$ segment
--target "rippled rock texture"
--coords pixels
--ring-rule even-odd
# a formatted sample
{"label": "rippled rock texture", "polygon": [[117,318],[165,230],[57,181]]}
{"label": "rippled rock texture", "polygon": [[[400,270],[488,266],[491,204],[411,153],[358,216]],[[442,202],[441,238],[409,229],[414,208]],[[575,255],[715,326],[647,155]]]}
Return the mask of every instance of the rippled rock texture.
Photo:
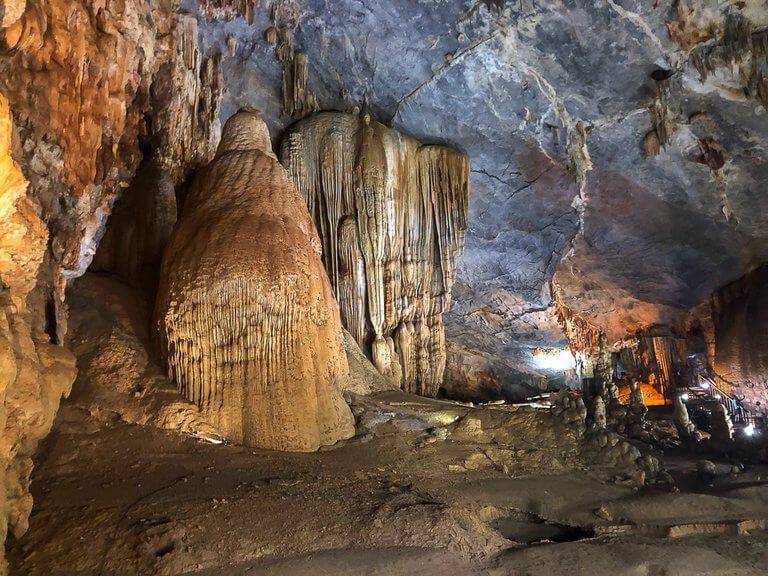
{"label": "rippled rock texture", "polygon": [[714,366],[717,374],[726,386],[727,391],[735,394],[739,397],[746,397],[750,408],[759,400],[763,406],[768,405],[768,266],[762,266],[718,291],[713,298],[713,318],[715,329],[715,351]]}
{"label": "rippled rock texture", "polygon": [[171,378],[225,436],[233,442],[276,450],[309,451],[354,435],[353,416],[341,396],[348,374],[338,310],[320,256],[320,242],[304,203],[289,176],[272,151],[268,131],[258,112],[242,111],[228,120],[215,159],[197,175],[184,203],[183,212],[165,249],[155,314],[161,350]]}
{"label": "rippled rock texture", "polygon": [[280,157],[306,202],[322,241],[324,262],[339,303],[343,323],[364,349],[369,350],[374,365],[405,391],[426,396],[436,396],[443,381],[446,351],[442,314],[449,309],[451,290],[456,275],[456,262],[464,247],[469,189],[469,161],[461,152],[440,146],[425,146],[365,117],[339,113],[322,113],[299,122],[283,139]]}

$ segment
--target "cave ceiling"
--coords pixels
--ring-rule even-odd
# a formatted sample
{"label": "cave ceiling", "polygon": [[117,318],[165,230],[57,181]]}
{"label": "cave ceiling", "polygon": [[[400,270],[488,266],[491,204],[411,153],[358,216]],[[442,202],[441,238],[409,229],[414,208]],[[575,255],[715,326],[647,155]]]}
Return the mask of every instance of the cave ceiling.
{"label": "cave ceiling", "polygon": [[[759,95],[747,90],[736,64],[714,69],[704,81],[691,56],[722,41],[730,14],[748,20],[755,32],[768,25],[768,7],[763,1],[733,5],[727,2],[602,0],[592,2],[413,0],[297,0],[259,4],[250,23],[243,18],[199,20],[203,51],[223,54],[224,86],[222,121],[244,105],[261,109],[275,139],[295,120],[281,110],[282,67],[265,32],[275,23],[292,28],[294,49],[307,53],[309,86],[320,109],[360,110],[418,140],[455,146],[469,155],[472,167],[468,235],[453,292],[452,308],[445,319],[449,349],[465,360],[471,359],[512,384],[526,374],[554,377],[558,370],[537,364],[533,349],[564,346],[565,340],[554,315],[553,296],[603,329],[612,341],[651,323],[672,323],[716,289],[768,259],[768,196],[764,189],[767,176],[768,115]],[[662,83],[670,122],[666,142],[649,153],[646,136],[655,129],[650,108],[658,101]],[[197,15],[200,6],[188,1],[181,8]]]}

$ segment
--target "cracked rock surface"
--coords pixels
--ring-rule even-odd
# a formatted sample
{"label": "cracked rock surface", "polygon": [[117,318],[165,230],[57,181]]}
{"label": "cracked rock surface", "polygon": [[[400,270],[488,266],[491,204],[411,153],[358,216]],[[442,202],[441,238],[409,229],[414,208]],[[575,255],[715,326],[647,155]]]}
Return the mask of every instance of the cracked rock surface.
{"label": "cracked rock surface", "polygon": [[[655,322],[673,323],[691,306],[768,258],[767,198],[759,187],[768,175],[765,159],[768,124],[765,103],[739,86],[738,64],[718,68],[704,80],[690,61],[692,51],[727,43],[726,24],[736,15],[748,19],[754,32],[764,29],[768,17],[759,2],[731,3],[662,1],[532,2],[429,0],[338,0],[331,4],[315,0],[262,2],[249,25],[245,18],[201,20],[202,45],[207,53],[221,52],[226,91],[221,107],[224,119],[246,104],[261,109],[276,138],[294,119],[281,112],[281,66],[276,56],[285,29],[290,31],[291,50],[306,55],[306,85],[320,109],[361,110],[422,141],[454,145],[469,155],[473,167],[466,251],[459,262],[452,307],[445,320],[449,350],[446,386],[469,379],[468,395],[484,387],[488,394],[518,397],[563,380],[562,367],[538,363],[532,349],[565,346],[565,340],[554,317],[553,290],[570,307],[606,330],[610,341]],[[661,89],[669,141],[659,144],[650,110]]]}

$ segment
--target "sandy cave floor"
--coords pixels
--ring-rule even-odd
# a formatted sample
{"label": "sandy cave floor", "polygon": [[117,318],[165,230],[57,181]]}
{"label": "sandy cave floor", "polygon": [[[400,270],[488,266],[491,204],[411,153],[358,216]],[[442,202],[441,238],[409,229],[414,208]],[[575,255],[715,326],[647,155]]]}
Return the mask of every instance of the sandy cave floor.
{"label": "sandy cave floor", "polygon": [[[648,575],[756,575],[768,573],[768,536],[763,527],[768,514],[768,489],[762,483],[765,471],[753,470],[703,491],[635,490],[581,469],[547,473],[544,455],[534,448],[518,451],[519,461],[505,472],[493,466],[464,467],[482,446],[438,438],[414,424],[420,411],[434,411],[437,403],[389,394],[372,401],[383,411],[408,411],[399,427],[383,425],[378,431],[334,449],[311,454],[278,453],[210,443],[174,432],[92,416],[80,407],[66,403],[39,455],[33,483],[35,506],[27,535],[10,547],[12,575],[206,575],[393,574]],[[670,526],[680,526],[683,537],[665,536]],[[737,522],[750,519],[741,525],[745,534],[736,536]]]}

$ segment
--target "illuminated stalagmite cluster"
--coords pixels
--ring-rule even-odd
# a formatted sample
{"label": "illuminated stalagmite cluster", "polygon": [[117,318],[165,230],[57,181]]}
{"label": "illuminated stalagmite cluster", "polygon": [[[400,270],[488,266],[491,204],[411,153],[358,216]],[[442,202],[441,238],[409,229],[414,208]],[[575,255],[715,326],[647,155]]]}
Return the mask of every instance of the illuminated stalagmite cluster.
{"label": "illuminated stalagmite cluster", "polygon": [[352,414],[340,394],[348,376],[339,317],[320,257],[320,243],[299,194],[271,150],[268,130],[258,113],[243,110],[228,120],[214,161],[198,174],[186,199],[182,215],[167,246],[163,262],[156,311],[160,343],[170,376],[189,399],[197,404],[214,425],[231,441],[270,449],[308,451],[354,435]]}
{"label": "illuminated stalagmite cluster", "polygon": [[299,122],[282,141],[281,159],[305,199],[323,243],[323,259],[339,302],[343,323],[365,350],[369,350],[375,366],[409,392],[430,396],[437,395],[445,366],[445,339],[442,315],[449,307],[457,260],[464,247],[469,189],[469,161],[462,153],[445,147],[424,145],[365,117],[339,113],[322,113]]}

